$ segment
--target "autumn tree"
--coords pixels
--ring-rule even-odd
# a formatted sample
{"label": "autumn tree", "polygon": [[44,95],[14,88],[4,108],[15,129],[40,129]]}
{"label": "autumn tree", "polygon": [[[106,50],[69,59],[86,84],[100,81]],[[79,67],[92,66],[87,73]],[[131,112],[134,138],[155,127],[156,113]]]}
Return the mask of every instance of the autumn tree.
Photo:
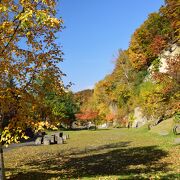
{"label": "autumn tree", "polygon": [[[62,74],[57,65],[62,59],[62,53],[59,47],[55,42],[56,38],[55,33],[61,31],[63,22],[61,18],[57,18],[55,8],[57,1],[55,0],[44,1],[36,0],[8,0],[10,1],[2,0],[0,2],[0,77],[0,111],[1,133],[1,141],[5,141],[6,143],[10,143],[19,139],[19,136],[23,136],[22,130],[24,125],[33,121],[34,120],[32,115],[37,102],[35,97],[30,93],[33,88],[33,81],[40,72],[48,68],[51,68],[57,80],[55,86],[62,87],[61,79]],[[14,87],[8,87],[6,84],[7,79],[12,77],[17,85]],[[7,127],[3,127],[2,125],[6,117],[7,113],[9,122]]]}
{"label": "autumn tree", "polygon": [[90,123],[94,123],[95,127],[95,129],[97,128],[98,120],[98,112],[91,109],[89,109],[80,113],[76,114],[76,119],[80,121],[84,124],[87,124],[88,122]]}
{"label": "autumn tree", "polygon": [[[62,53],[60,49],[55,42],[55,33],[61,30],[62,20],[55,17],[55,9],[56,1],[12,1],[4,1],[2,0],[0,8],[1,10],[1,14],[0,33],[1,37],[0,41],[1,45],[0,50],[0,60],[1,69],[0,67],[1,77],[0,83],[1,85],[1,91],[2,95],[8,91],[15,91],[14,93],[22,99],[27,99],[25,96],[31,91],[33,84],[33,80],[35,79],[36,75],[43,71],[44,69],[51,68],[56,76],[57,80],[55,85],[62,87],[58,80],[62,74],[57,65],[62,59]],[[15,89],[5,87],[5,80],[9,77],[13,77],[17,85],[19,86]],[[1,118],[3,122],[3,112],[7,109],[6,105],[1,105]],[[0,97],[6,98],[9,96],[5,95]],[[10,102],[13,98],[5,100]]]}
{"label": "autumn tree", "polygon": [[105,118],[106,116],[109,112],[110,111],[109,108],[110,105],[113,100],[111,94],[113,92],[112,89],[114,88],[111,80],[111,75],[107,75],[104,79],[98,82],[95,86],[93,97],[92,96],[95,105],[99,113],[99,115],[101,118]]}
{"label": "autumn tree", "polygon": [[65,90],[65,92],[59,95],[58,94],[50,95],[51,96],[46,98],[48,99],[46,101],[49,106],[48,106],[51,110],[51,112],[54,118],[52,119],[56,119],[53,121],[59,124],[59,125],[63,125],[67,128],[71,128],[73,121],[75,121],[75,115],[78,111],[79,109],[75,101],[74,101],[72,92],[68,91],[66,92]]}
{"label": "autumn tree", "polygon": [[90,89],[84,89],[86,90],[79,91],[75,93],[74,93],[73,97],[74,95],[74,100],[81,111],[82,108],[83,110],[84,105],[85,107],[86,105],[89,100],[93,95],[94,90]]}
{"label": "autumn tree", "polygon": [[180,14],[179,10],[179,6],[180,2],[179,0],[165,0],[165,6],[162,6],[160,9],[160,13],[164,14],[162,15],[164,16],[169,20],[170,24],[170,28],[172,29],[171,33],[169,37],[169,41],[170,43],[174,43],[175,42],[180,43],[180,36],[179,19]]}
{"label": "autumn tree", "polygon": [[[134,85],[136,73],[133,68],[131,64],[129,59],[129,55],[128,51],[118,50],[118,55],[115,61],[115,67],[112,73],[108,75],[102,80],[97,83],[95,87],[94,94],[95,101],[97,102],[97,107],[101,116],[103,115],[104,119],[107,119],[108,116],[113,117],[114,121],[118,122],[118,123],[122,121],[123,117],[124,116],[129,112],[132,107],[133,106],[129,105],[130,100],[133,95]],[[122,114],[122,110],[126,112],[123,112]]]}
{"label": "autumn tree", "polygon": [[136,30],[132,36],[128,50],[129,52],[129,56],[133,66],[137,69],[139,70],[141,69],[148,68],[152,62],[159,54],[164,48],[168,46],[168,42],[173,39],[173,30],[172,28],[170,19],[167,18],[167,16],[160,12],[156,12],[158,13],[153,13],[149,15],[147,20]]}
{"label": "autumn tree", "polygon": [[167,72],[166,73],[170,76],[178,83],[180,83],[180,71],[179,73],[180,65],[180,54],[177,55],[173,57],[167,57],[167,69],[166,67]]}

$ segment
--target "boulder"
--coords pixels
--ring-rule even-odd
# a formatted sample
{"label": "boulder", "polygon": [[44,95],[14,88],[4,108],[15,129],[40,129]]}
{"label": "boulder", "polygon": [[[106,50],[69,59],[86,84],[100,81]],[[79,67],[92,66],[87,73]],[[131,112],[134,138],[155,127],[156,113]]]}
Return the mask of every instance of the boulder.
{"label": "boulder", "polygon": [[163,130],[159,132],[160,135],[165,136],[169,134],[169,132],[165,130]]}
{"label": "boulder", "polygon": [[168,69],[167,66],[168,68],[168,62],[166,62],[170,59],[166,57],[172,57],[178,55],[180,51],[180,47],[175,43],[173,44],[171,44],[169,48],[167,49],[169,50],[165,49],[164,52],[163,50],[159,57],[160,59],[160,63],[159,72],[164,73],[166,73]]}
{"label": "boulder", "polygon": [[103,129],[108,128],[108,124],[106,123],[100,125],[99,124],[98,129]]}
{"label": "boulder", "polygon": [[53,134],[54,135],[50,135],[49,138],[51,144],[55,144],[55,135]]}
{"label": "boulder", "polygon": [[44,137],[39,137],[37,138],[35,143],[37,144],[41,144],[43,143],[44,145],[55,144],[63,144],[68,138],[69,140],[69,135],[63,135],[63,134],[62,132],[58,133],[60,132],[49,135],[45,135]]}
{"label": "boulder", "polygon": [[35,145],[41,145],[43,140],[43,138],[41,137],[37,137],[35,141]]}
{"label": "boulder", "polygon": [[173,129],[173,133],[176,135],[180,134],[180,124],[178,124],[174,126]]}
{"label": "boulder", "polygon": [[70,139],[70,137],[68,133],[66,136],[67,139]]}
{"label": "boulder", "polygon": [[67,138],[67,135],[63,135],[63,137],[62,138],[64,142]]}
{"label": "boulder", "polygon": [[45,145],[49,145],[53,139],[51,135],[45,135],[43,138],[43,144]]}
{"label": "boulder", "polygon": [[46,145],[50,145],[50,141],[49,138],[44,138],[43,140],[43,144]]}
{"label": "boulder", "polygon": [[59,144],[63,144],[63,138],[61,137],[57,137],[56,135],[56,143]]}
{"label": "boulder", "polygon": [[143,126],[145,123],[146,125],[147,119],[144,115],[143,117],[142,109],[140,107],[136,107],[134,110],[134,118],[135,120],[133,122],[132,127],[137,128]]}
{"label": "boulder", "polygon": [[175,138],[174,140],[174,144],[180,144],[180,138]]}

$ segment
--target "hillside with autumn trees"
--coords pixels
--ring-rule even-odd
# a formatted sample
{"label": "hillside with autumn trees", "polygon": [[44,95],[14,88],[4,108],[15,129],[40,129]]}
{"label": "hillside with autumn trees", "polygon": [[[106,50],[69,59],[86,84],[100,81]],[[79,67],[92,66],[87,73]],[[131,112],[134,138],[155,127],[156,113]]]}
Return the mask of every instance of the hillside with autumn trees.
{"label": "hillside with autumn trees", "polygon": [[[179,117],[179,106],[180,108],[179,99],[179,88],[180,76],[179,72],[180,68],[180,28],[179,19],[180,15],[179,12],[180,0],[165,0],[165,4],[157,12],[149,14],[148,18],[140,27],[136,29],[131,38],[128,49],[124,50],[120,50],[116,59],[114,69],[112,73],[107,75],[95,85],[93,93],[91,97],[85,104],[82,104],[81,113],[85,115],[90,112],[98,112],[96,117],[101,124],[109,122],[115,127],[120,126],[124,127],[127,126],[131,126],[138,127],[148,122],[151,125],[157,124],[160,121],[173,117]],[[135,116],[139,112],[142,117]]]}
{"label": "hillside with autumn trees", "polygon": [[93,120],[97,125],[109,122],[116,126],[123,126],[132,125],[137,120],[136,113],[137,111],[141,112],[147,121],[153,121],[165,119],[175,116],[179,116],[179,74],[180,64],[179,45],[180,47],[179,36],[180,31],[179,24],[179,0],[166,0],[164,5],[157,12],[150,14],[145,22],[133,33],[128,49],[124,50],[120,50],[115,62],[115,66],[113,72],[100,81],[95,85],[94,90],[86,90],[74,94],[69,91],[69,87],[63,84],[62,77],[65,75],[58,66],[63,60],[63,53],[60,46],[56,42],[56,34],[63,29],[63,20],[57,17],[56,8],[57,1],[33,1],[33,3],[22,1],[17,2],[13,1],[1,1],[0,8],[1,17],[0,26],[0,87],[0,112],[1,140],[3,144],[9,144],[13,142],[18,142],[22,137],[27,138],[25,131],[28,126],[37,131],[45,127],[50,129],[60,127],[61,125],[67,128],[71,128],[72,122],[78,119],[75,114],[82,114],[78,117],[88,117],[89,120]]}

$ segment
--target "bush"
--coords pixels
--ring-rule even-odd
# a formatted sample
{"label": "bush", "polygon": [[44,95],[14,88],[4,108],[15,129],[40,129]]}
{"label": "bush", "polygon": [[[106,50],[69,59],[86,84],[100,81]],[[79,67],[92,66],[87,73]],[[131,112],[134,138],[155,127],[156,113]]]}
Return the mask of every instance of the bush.
{"label": "bush", "polygon": [[180,123],[180,112],[177,112],[174,117],[174,122],[176,123]]}

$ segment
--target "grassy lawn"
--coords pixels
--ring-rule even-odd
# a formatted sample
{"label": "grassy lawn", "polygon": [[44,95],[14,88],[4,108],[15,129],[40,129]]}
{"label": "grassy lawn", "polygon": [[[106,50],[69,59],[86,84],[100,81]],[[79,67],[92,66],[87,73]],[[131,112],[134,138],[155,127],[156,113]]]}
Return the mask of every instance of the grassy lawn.
{"label": "grassy lawn", "polygon": [[97,179],[101,180],[130,179],[179,179],[180,167],[180,146],[173,144],[174,135],[162,136],[158,135],[152,132],[148,132],[143,128],[141,129],[115,129],[91,131],[70,131],[64,132],[70,135],[70,138],[66,144],[60,145],[38,146],[33,146],[19,147],[5,152],[5,158],[6,176],[11,179],[26,180],[30,179],[34,180],[57,179]]}

